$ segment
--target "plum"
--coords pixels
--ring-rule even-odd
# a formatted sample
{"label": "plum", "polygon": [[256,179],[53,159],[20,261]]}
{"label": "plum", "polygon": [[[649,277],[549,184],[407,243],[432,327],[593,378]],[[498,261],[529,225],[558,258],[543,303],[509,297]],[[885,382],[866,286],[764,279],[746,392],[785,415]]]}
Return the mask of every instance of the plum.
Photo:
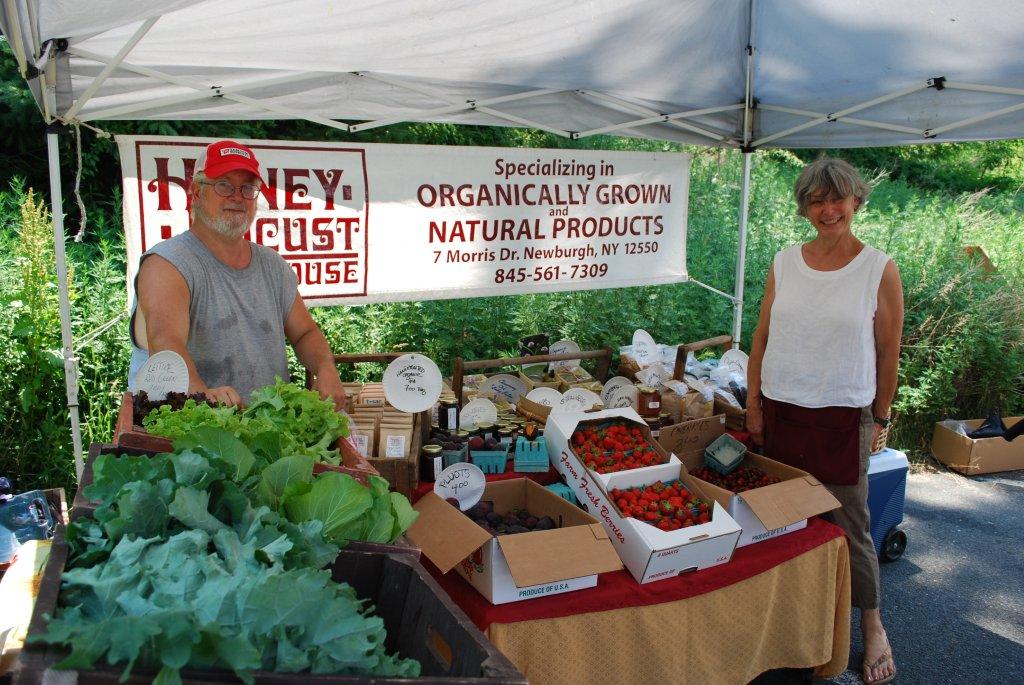
{"label": "plum", "polygon": [[539,521],[537,517],[532,516],[528,516],[523,520],[523,524],[528,528],[532,529],[536,528]]}
{"label": "plum", "polygon": [[485,514],[493,512],[494,508],[494,504],[493,501],[481,500],[477,505],[483,508]]}
{"label": "plum", "polygon": [[448,497],[445,501],[452,506],[458,509],[460,508],[460,505],[459,500],[453,497]]}
{"label": "plum", "polygon": [[485,449],[491,451],[495,451],[499,449],[500,443],[492,437],[488,437],[484,442]]}
{"label": "plum", "polygon": [[477,435],[473,436],[469,439],[469,448],[472,450],[480,450],[484,448],[485,443],[484,439]]}
{"label": "plum", "polygon": [[482,503],[478,503],[465,512],[469,517],[475,520],[480,520],[484,518],[488,512],[486,507],[482,506]]}
{"label": "plum", "polygon": [[443,449],[450,451],[456,451],[460,449],[460,445],[458,443],[449,441],[443,444]]}
{"label": "plum", "polygon": [[550,517],[546,516],[539,519],[535,527],[536,530],[547,530],[554,529],[556,526],[554,520]]}
{"label": "plum", "polygon": [[503,517],[495,512],[491,511],[490,513],[486,514],[486,518],[487,522],[493,526],[503,522]]}
{"label": "plum", "polygon": [[512,534],[529,532],[529,529],[527,527],[520,525],[515,525],[513,526],[509,526],[507,530],[507,534]]}

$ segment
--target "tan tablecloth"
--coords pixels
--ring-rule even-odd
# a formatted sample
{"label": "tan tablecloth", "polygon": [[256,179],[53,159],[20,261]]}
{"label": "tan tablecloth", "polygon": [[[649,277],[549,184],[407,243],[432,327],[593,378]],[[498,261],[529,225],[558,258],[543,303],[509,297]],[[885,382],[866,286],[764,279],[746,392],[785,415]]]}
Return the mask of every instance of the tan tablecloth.
{"label": "tan tablecloth", "polygon": [[748,579],[702,595],[668,603],[595,612],[550,619],[491,624],[487,631],[490,640],[536,684],[690,683],[715,684],[746,683],[764,671],[777,668],[815,668],[818,677],[833,677],[846,670],[850,640],[850,594],[849,553],[845,537],[838,537]]}

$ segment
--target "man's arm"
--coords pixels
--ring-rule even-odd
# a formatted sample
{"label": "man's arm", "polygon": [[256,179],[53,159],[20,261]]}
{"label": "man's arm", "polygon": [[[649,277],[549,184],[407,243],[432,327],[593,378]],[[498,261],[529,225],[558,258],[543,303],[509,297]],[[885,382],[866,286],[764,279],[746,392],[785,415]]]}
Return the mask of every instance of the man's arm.
{"label": "man's arm", "polygon": [[189,321],[190,294],[185,280],[175,267],[162,257],[151,255],[141,265],[137,281],[138,313],[142,318],[145,332],[145,340],[138,340],[152,355],[164,350],[170,350],[179,354],[185,361],[189,376],[188,393],[203,392],[211,399],[222,404],[241,406],[243,402],[236,390],[228,385],[210,389],[200,375],[187,349]]}
{"label": "man's arm", "polygon": [[758,324],[754,333],[747,368],[747,381],[748,387],[747,402],[746,427],[756,445],[762,445],[764,438],[764,426],[761,405],[761,370],[769,333],[770,316],[775,294],[774,271],[773,265],[768,271],[764,296],[762,300]]}
{"label": "man's arm", "polygon": [[325,337],[311,316],[301,297],[297,294],[285,321],[285,333],[299,360],[314,376],[313,389],[318,391],[322,398],[331,398],[339,411],[344,408],[346,397],[333,358],[333,354]]}
{"label": "man's arm", "polygon": [[[874,416],[888,418],[898,382],[898,369],[904,314],[904,303],[901,278],[895,263],[890,260],[885,267],[879,287],[877,305],[874,322],[874,328],[876,351],[876,393],[872,408]],[[875,428],[876,437],[881,427],[876,423]]]}

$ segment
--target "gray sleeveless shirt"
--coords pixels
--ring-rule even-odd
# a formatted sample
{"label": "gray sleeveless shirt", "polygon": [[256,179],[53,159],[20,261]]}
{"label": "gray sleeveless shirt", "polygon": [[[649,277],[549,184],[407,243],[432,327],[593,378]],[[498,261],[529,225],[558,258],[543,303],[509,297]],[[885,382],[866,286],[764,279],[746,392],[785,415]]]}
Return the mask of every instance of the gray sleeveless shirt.
{"label": "gray sleeveless shirt", "polygon": [[[284,321],[294,302],[297,291],[297,277],[282,257],[269,247],[251,243],[252,258],[248,268],[235,269],[220,262],[190,230],[182,234],[156,244],[142,256],[140,263],[154,253],[173,265],[184,278],[190,293],[189,324],[187,348],[202,378],[209,387],[232,385],[246,401],[252,390],[274,382],[276,375],[288,380]],[[133,350],[129,378],[129,389],[134,391],[137,372],[149,355],[136,344],[132,325]]]}

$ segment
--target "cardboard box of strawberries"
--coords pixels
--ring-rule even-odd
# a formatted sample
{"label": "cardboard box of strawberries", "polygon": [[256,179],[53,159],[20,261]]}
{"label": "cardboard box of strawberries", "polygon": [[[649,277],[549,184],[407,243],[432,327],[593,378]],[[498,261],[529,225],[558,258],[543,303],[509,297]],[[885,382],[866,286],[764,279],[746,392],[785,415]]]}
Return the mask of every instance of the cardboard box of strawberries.
{"label": "cardboard box of strawberries", "polygon": [[679,459],[670,454],[653,438],[647,425],[633,409],[620,409],[578,414],[573,413],[551,414],[546,425],[563,425],[568,417],[577,417],[573,429],[569,432],[568,445],[577,461],[606,488],[613,474],[628,472],[643,472],[667,464],[679,465]]}
{"label": "cardboard box of strawberries", "polygon": [[[640,416],[631,407],[587,413],[553,413],[546,422],[545,435],[551,460],[587,511],[602,523],[625,566],[639,583],[645,583],[729,562],[742,531],[723,506],[703,491],[700,482],[690,476],[675,455],[670,455],[651,439]],[[596,445],[604,451],[605,439],[623,444],[624,450],[612,443],[607,451],[623,453],[611,468],[623,464],[623,468],[603,473],[584,464],[579,455],[594,453],[584,447]],[[636,452],[638,441],[634,428],[645,441],[641,454],[653,449],[661,458],[646,466],[642,455],[634,468],[625,467]]]}
{"label": "cardboard box of strawberries", "polygon": [[608,493],[620,512],[626,517],[638,519],[665,531],[671,531],[707,523],[711,520],[711,503],[688,490],[681,481],[664,482],[658,481],[650,485],[633,487],[623,489],[613,488]]}

